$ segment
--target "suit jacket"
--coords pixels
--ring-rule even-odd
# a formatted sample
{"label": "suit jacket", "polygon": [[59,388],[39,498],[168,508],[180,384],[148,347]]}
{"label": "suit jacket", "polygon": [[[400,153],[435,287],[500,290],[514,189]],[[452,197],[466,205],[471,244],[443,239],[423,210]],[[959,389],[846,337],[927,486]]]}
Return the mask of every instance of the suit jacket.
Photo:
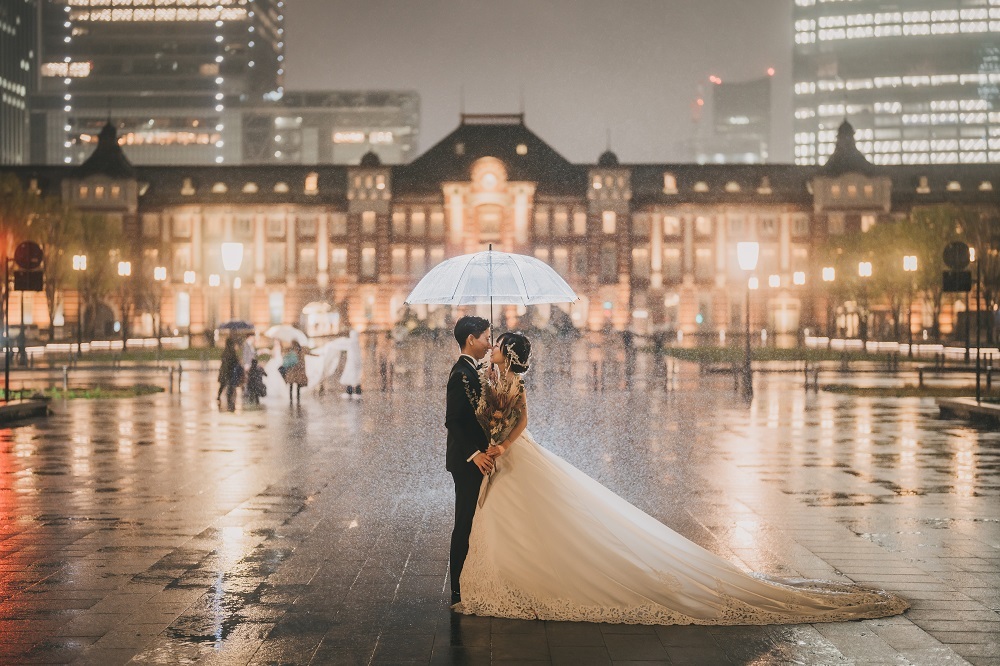
{"label": "suit jacket", "polygon": [[463,465],[475,465],[467,461],[477,450],[485,452],[489,442],[488,437],[476,418],[473,400],[478,400],[481,389],[478,373],[468,361],[460,357],[451,370],[447,387],[446,417],[445,424],[447,431],[446,470],[456,471]]}

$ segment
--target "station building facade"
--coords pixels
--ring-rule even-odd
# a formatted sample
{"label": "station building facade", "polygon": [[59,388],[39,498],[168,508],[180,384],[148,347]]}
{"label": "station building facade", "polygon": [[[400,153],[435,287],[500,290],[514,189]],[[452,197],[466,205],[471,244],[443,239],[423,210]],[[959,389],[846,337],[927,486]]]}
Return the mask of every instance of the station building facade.
{"label": "station building facade", "polygon": [[[773,165],[622,164],[610,150],[592,164],[572,164],[527,128],[522,115],[464,115],[457,129],[409,164],[386,166],[372,153],[355,166],[131,166],[109,123],[91,157],[81,166],[12,167],[27,186],[59,195],[81,209],[115,217],[124,227],[136,276],[163,265],[168,276],[158,301],[162,331],[199,335],[233,314],[262,328],[279,323],[300,323],[304,311],[329,309],[341,315],[341,323],[363,330],[386,330],[405,318],[445,327],[458,313],[444,307],[403,305],[407,293],[430,268],[447,258],[488,248],[532,255],[552,265],[582,297],[578,304],[540,306],[529,314],[512,306],[503,309],[507,325],[561,321],[588,330],[616,329],[724,338],[742,332],[748,275],[738,268],[736,243],[757,240],[761,248],[751,315],[753,327],[778,333],[825,332],[829,315],[816,249],[829,235],[863,233],[873,226],[906,216],[915,207],[948,203],[998,209],[996,168],[986,165],[873,167],[855,147],[853,127],[844,121],[833,156],[822,166]],[[222,242],[241,242],[245,254],[239,272],[226,273],[221,256]],[[67,292],[59,315],[67,328],[76,325],[76,296]],[[131,330],[152,333],[152,314],[139,312]],[[44,304],[30,309],[41,328],[47,326]]]}

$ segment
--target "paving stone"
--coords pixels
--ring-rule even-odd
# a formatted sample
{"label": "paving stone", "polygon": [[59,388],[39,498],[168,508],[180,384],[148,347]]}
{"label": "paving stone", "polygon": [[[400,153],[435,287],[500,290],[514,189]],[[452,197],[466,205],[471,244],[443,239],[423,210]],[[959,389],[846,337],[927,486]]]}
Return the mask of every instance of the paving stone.
{"label": "paving stone", "polygon": [[[657,627],[509,620],[458,616],[448,611],[447,580],[452,488],[443,466],[442,388],[452,349],[432,342],[408,341],[399,350],[401,364],[412,369],[394,392],[372,391],[360,402],[309,394],[298,409],[288,410],[281,397],[257,411],[218,412],[211,373],[186,372],[186,393],[115,401],[73,401],[55,405],[56,414],[44,421],[0,433],[0,453],[12,462],[0,472],[0,492],[16,498],[17,521],[0,524],[0,662],[68,661],[97,664],[202,662],[218,664],[313,663],[631,663],[792,663],[999,664],[1000,593],[992,582],[1000,570],[1000,434],[940,420],[931,401],[806,393],[791,375],[760,375],[755,403],[747,407],[734,400],[729,378],[700,375],[694,365],[680,364],[675,387],[665,391],[662,365],[640,352],[636,374],[627,378],[614,343],[608,343],[604,385],[595,391],[587,370],[586,345],[541,338],[529,382],[533,434],[544,445],[686,537],[751,569],[783,575],[855,580],[901,593],[914,604],[907,616],[853,623],[767,627]],[[651,461],[661,461],[668,474],[644,474]],[[388,455],[400,460],[398,471],[382,464]]]}

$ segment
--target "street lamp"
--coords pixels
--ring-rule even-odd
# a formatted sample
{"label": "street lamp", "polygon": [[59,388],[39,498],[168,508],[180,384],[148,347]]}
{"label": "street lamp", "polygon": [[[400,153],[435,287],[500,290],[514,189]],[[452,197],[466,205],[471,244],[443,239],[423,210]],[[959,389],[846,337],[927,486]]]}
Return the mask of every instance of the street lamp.
{"label": "street lamp", "polygon": [[128,287],[126,278],[130,277],[132,272],[131,262],[127,261],[120,261],[118,264],[118,275],[123,278],[121,286],[121,328],[123,347],[123,354],[126,348],[128,333],[128,320],[129,316],[128,309]]}
{"label": "street lamp", "polygon": [[[909,286],[907,306],[908,346],[908,358],[913,358],[912,312],[913,286],[913,278],[909,280]],[[910,273],[917,271],[918,267],[918,260],[917,256],[911,255],[903,256],[903,271]]]}
{"label": "street lamp", "polygon": [[196,280],[196,275],[195,271],[189,270],[184,272],[183,276],[183,280],[184,284],[189,285],[193,285]]}
{"label": "street lamp", "polygon": [[78,341],[77,357],[79,358],[82,352],[82,327],[84,311],[83,306],[83,299],[81,286],[82,274],[87,268],[87,255],[73,255],[73,270],[78,272],[79,275],[77,287],[78,309],[77,335]]}
{"label": "street lamp", "polygon": [[224,269],[229,273],[230,285],[230,320],[235,319],[235,282],[236,278],[234,274],[239,271],[243,261],[244,247],[242,243],[236,242],[224,242],[221,247],[222,260]]}
{"label": "street lamp", "polygon": [[[828,349],[832,347],[832,339],[835,332],[835,323],[832,302],[831,290],[827,290],[826,298],[827,308],[827,331]],[[834,267],[822,267],[822,280],[827,283],[833,283],[835,280],[836,272]]]}
{"label": "street lamp", "polygon": [[[756,282],[755,276],[748,279],[745,308],[746,312],[746,330],[745,353],[743,377],[743,388],[745,396],[752,397],[753,393],[751,357],[750,328],[750,291],[757,286],[751,283]],[[753,272],[756,268],[758,263],[760,246],[758,242],[738,242],[737,247],[737,258],[740,269],[747,273]]]}
{"label": "street lamp", "polygon": [[872,262],[863,261],[858,263],[858,274],[861,279],[862,289],[862,302],[859,314],[859,333],[861,334],[862,346],[862,351],[867,352],[868,322],[867,303],[867,288],[866,279],[872,276]]}
{"label": "street lamp", "polygon": [[162,328],[161,313],[163,293],[163,286],[167,278],[167,268],[162,266],[156,266],[153,271],[153,280],[159,284],[157,299],[155,306],[155,327],[154,334],[156,335],[158,348],[162,348],[161,329]]}

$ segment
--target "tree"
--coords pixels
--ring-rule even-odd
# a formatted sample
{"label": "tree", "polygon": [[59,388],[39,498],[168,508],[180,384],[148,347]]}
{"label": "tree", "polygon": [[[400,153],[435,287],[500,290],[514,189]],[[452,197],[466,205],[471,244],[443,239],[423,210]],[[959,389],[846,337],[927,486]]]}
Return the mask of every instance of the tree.
{"label": "tree", "polygon": [[[12,256],[17,245],[24,240],[29,223],[42,203],[39,196],[26,190],[18,177],[12,173],[0,174],[0,262],[0,271],[4,271],[8,261]],[[9,286],[6,280],[0,280],[0,306],[3,322],[8,321],[6,308]]]}
{"label": "tree", "polygon": [[80,274],[79,287],[82,301],[90,315],[85,318],[87,335],[95,337],[95,315],[101,302],[114,291],[117,285],[117,265],[122,239],[122,232],[120,223],[99,215],[88,215],[81,218],[80,231],[80,246],[84,254],[88,257],[87,269]]}
{"label": "tree", "polygon": [[65,283],[71,268],[70,262],[71,250],[79,240],[80,224],[80,216],[79,212],[51,198],[45,198],[41,203],[40,210],[29,226],[28,235],[42,246],[45,256],[43,267],[44,291],[46,296],[47,310],[49,318],[49,341],[53,340],[55,332],[55,315],[62,299]]}
{"label": "tree", "polygon": [[976,260],[978,265],[971,266],[972,270],[979,269],[982,288],[982,306],[986,313],[980,321],[985,328],[986,343],[991,346],[995,343],[995,313],[1000,306],[1000,221],[995,210],[991,213],[982,213],[973,219],[966,219],[963,225],[963,239],[972,247],[976,249]]}
{"label": "tree", "polygon": [[942,275],[946,267],[943,261],[943,250],[948,243],[958,239],[959,231],[968,223],[976,219],[978,213],[970,209],[947,205],[915,208],[908,218],[899,223],[912,252],[918,259],[918,269],[914,278],[916,287],[931,305],[933,313],[931,327],[934,338],[940,338],[940,318],[943,294]]}

